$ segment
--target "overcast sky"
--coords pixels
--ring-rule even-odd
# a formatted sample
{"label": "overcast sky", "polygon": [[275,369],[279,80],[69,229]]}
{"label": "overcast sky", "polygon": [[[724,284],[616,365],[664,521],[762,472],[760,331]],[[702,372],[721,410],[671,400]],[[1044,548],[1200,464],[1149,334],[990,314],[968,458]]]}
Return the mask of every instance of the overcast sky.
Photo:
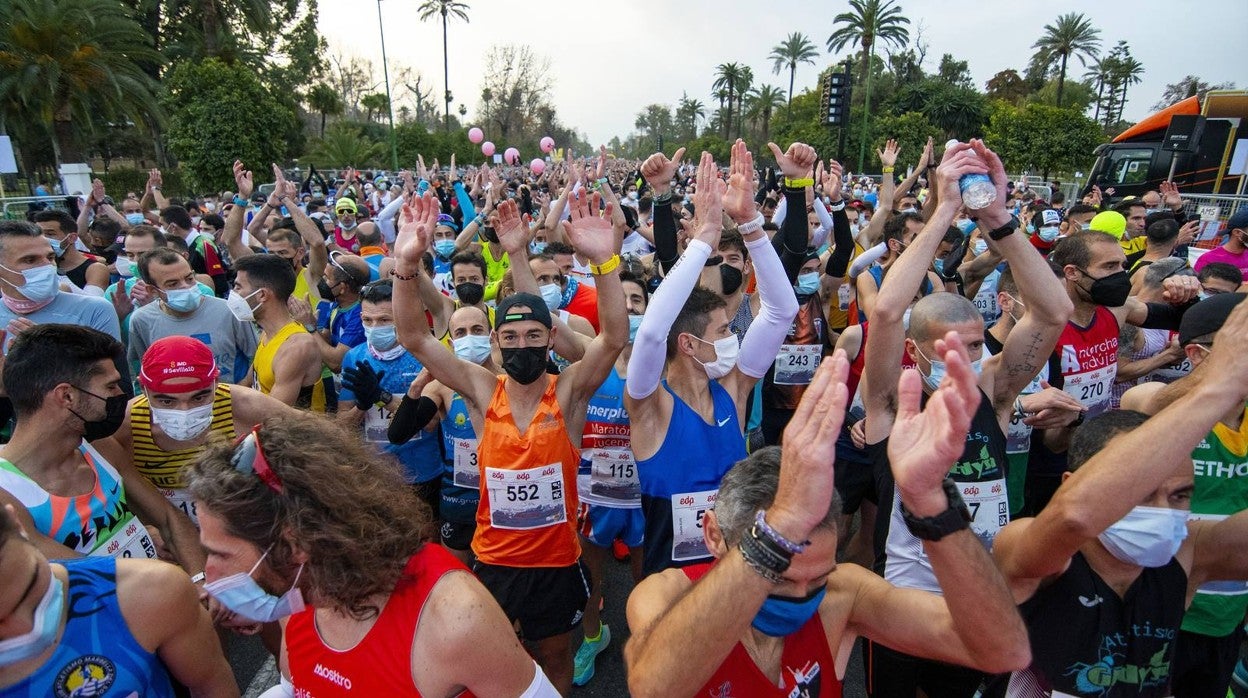
{"label": "overcast sky", "polygon": [[[788,73],[774,74],[767,56],[793,30],[805,33],[821,50],[817,66],[799,65],[794,94],[814,84],[820,69],[846,56],[824,53],[835,15],[848,9],[847,2],[818,0],[633,0],[615,3],[560,0],[467,0],[470,22],[452,21],[449,28],[450,88],[456,99],[452,110],[465,103],[470,124],[478,107],[485,54],[492,44],[525,43],[550,59],[553,101],[561,119],[597,143],[628,134],[641,107],[655,102],[673,105],[684,91],[712,108],[711,85],[716,64],[734,61],[752,66],[756,85],[769,83],[787,90]],[[982,0],[901,0],[901,6],[911,21],[911,41],[921,26],[923,41],[929,44],[924,70],[934,72],[944,52],[966,61],[979,88],[1000,69],[1024,70],[1044,25],[1067,11],[1085,12],[1100,31],[1105,51],[1122,38],[1145,68],[1142,83],[1130,89],[1124,117],[1135,121],[1147,115],[1165,87],[1191,73],[1210,83],[1234,81],[1239,88],[1248,88],[1248,0],[1124,0],[987,3]],[[419,22],[419,0],[382,0],[389,63],[412,66],[436,84],[435,103],[442,104],[442,42],[440,21]],[[374,60],[380,77],[381,54],[376,0],[320,0],[320,29],[334,49]],[[1085,70],[1073,59],[1068,73],[1078,78]]]}

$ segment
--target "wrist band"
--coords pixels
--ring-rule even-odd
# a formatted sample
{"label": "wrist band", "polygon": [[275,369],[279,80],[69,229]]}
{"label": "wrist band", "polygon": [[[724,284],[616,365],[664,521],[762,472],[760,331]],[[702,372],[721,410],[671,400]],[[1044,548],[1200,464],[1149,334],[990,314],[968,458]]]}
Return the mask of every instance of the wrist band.
{"label": "wrist band", "polygon": [[621,260],[619,254],[613,254],[612,257],[601,265],[590,265],[590,270],[593,275],[604,275],[616,270],[620,266]]}
{"label": "wrist band", "polygon": [[672,192],[668,191],[669,192],[654,197],[652,202],[654,206],[671,205],[673,198]]}
{"label": "wrist band", "polygon": [[814,185],[814,179],[810,177],[795,179],[784,177],[784,185],[786,188],[799,189]]}
{"label": "wrist band", "polygon": [[762,230],[765,220],[764,216],[759,212],[753,219],[744,223],[738,224],[738,230],[743,236],[751,234]]}
{"label": "wrist band", "polygon": [[410,275],[401,275],[397,270],[392,270],[392,274],[394,279],[406,281],[414,280],[419,272],[415,272]]}
{"label": "wrist band", "polygon": [[740,549],[745,560],[763,577],[778,584],[783,573],[789,568],[792,556],[760,536],[756,528],[752,528],[741,538]]}
{"label": "wrist band", "polygon": [[895,170],[895,166],[883,166],[882,169],[882,173],[887,174],[893,173]]}
{"label": "wrist band", "polygon": [[834,212],[843,211],[846,205],[845,199],[838,200],[840,201],[832,202],[829,206],[829,211]]}
{"label": "wrist band", "polygon": [[786,538],[766,523],[764,511],[761,509],[757,511],[754,521],[755,526],[760,533],[791,554],[799,554],[805,551],[810,544],[809,540],[799,543],[792,542]]}
{"label": "wrist band", "polygon": [[198,584],[206,580],[206,576],[203,571],[191,576],[190,581],[194,584]]}

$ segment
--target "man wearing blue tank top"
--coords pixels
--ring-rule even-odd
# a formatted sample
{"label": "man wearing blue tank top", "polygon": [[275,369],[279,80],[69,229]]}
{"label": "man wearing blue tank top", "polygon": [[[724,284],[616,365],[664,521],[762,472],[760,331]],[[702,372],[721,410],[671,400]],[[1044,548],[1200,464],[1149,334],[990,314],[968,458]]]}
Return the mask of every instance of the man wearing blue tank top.
{"label": "man wearing blue tank top", "polygon": [[[729,183],[725,186],[710,155],[704,152],[699,167],[695,209],[697,213],[687,249],[659,287],[638,330],[628,366],[626,407],[631,419],[631,445],[637,465],[646,524],[643,567],[646,574],[711,559],[702,536],[702,517],[713,506],[721,478],[746,452],[742,424],[749,393],[770,368],[799,306],[781,260],[762,229],[763,217],[755,209],[753,158],[741,140],[733,146]],[[740,344],[731,332],[722,296],[694,286],[706,262],[719,245],[724,211],[734,219],[751,254],[760,297],[760,310]],[[809,172],[816,158],[814,149],[798,142],[779,158],[782,169],[796,177]],[[656,153],[642,166],[643,174],[673,166],[664,155]],[[659,390],[664,368],[668,377]]]}

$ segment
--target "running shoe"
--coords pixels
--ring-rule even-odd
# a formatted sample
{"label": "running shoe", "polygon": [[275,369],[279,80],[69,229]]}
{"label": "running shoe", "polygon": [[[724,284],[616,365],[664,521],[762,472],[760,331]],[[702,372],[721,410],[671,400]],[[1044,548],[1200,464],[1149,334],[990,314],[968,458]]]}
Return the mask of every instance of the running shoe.
{"label": "running shoe", "polygon": [[609,628],[606,624],[600,624],[600,634],[598,640],[592,641],[586,638],[576,653],[574,661],[574,672],[573,683],[577,686],[584,686],[594,677],[596,657],[610,644],[611,636]]}

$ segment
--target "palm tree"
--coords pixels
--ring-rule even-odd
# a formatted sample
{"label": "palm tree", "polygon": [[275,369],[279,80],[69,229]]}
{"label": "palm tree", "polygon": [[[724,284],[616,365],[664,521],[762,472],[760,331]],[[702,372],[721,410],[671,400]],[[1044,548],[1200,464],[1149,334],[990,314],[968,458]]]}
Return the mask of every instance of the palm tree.
{"label": "palm tree", "polygon": [[1113,55],[1097,58],[1089,67],[1083,76],[1085,80],[1092,80],[1096,85],[1097,91],[1096,108],[1094,120],[1099,122],[1102,105],[1104,98],[1104,89],[1111,79],[1114,71],[1114,64],[1117,60]]}
{"label": "palm tree", "polygon": [[329,127],[325,135],[311,144],[308,153],[308,157],[335,167],[344,166],[359,166],[364,167],[377,163],[384,151],[384,145],[369,138],[356,127],[345,122],[339,121]]}
{"label": "palm tree", "polygon": [[337,92],[327,85],[319,82],[309,90],[306,100],[308,106],[311,111],[318,112],[321,116],[320,137],[325,137],[326,119],[328,115],[339,115],[343,109],[343,103]]}
{"label": "palm tree", "polygon": [[697,137],[697,121],[706,116],[705,105],[699,100],[689,98],[687,94],[683,93],[679,101],[676,116],[682,126],[687,126],[687,138],[691,140]]}
{"label": "palm tree", "polygon": [[761,124],[761,137],[764,142],[770,139],[770,121],[773,114],[786,104],[785,93],[779,88],[768,85],[763,85],[750,91],[746,97],[750,106],[749,113],[751,120]]}
{"label": "palm tree", "polygon": [[1125,106],[1127,95],[1127,90],[1130,85],[1139,84],[1142,80],[1144,65],[1130,55],[1129,50],[1125,47],[1119,59],[1115,78],[1121,89],[1118,101],[1118,109],[1116,121],[1122,121],[1122,112]]}
{"label": "palm tree", "polygon": [[773,74],[778,74],[787,66],[790,76],[787,103],[791,106],[792,95],[797,67],[799,63],[807,63],[815,66],[815,59],[818,55],[817,49],[807,36],[798,32],[794,32],[784,41],[774,47],[769,57],[773,62]]}
{"label": "palm tree", "polygon": [[880,42],[900,48],[908,44],[909,36],[907,26],[910,22],[894,0],[848,0],[852,11],[839,14],[834,18],[834,24],[839,26],[828,38],[826,44],[829,53],[835,53],[855,44],[860,45],[862,52],[862,65],[861,70],[865,83],[863,135],[861,141],[860,157],[857,170],[862,172],[865,162],[870,114],[871,79],[873,69],[875,45]]}
{"label": "palm tree", "polygon": [[425,0],[419,8],[421,13],[419,19],[425,21],[435,16],[441,15],[443,34],[444,56],[444,80],[445,120],[444,129],[449,131],[450,119],[450,106],[452,99],[449,89],[449,56],[447,48],[447,28],[449,16],[452,15],[468,23],[469,21],[466,11],[470,8],[467,4],[456,0]]}
{"label": "palm tree", "polygon": [[754,76],[751,68],[747,66],[741,66],[736,85],[737,109],[737,138],[741,137],[744,119],[744,105],[746,94],[752,89]]}
{"label": "palm tree", "polygon": [[[721,101],[721,111],[723,115],[724,137],[728,138],[731,134],[732,114],[736,93],[735,91],[739,83],[742,67],[738,64],[733,62],[718,65],[716,69],[716,79],[712,86],[713,90],[722,91],[722,97],[718,91],[717,96]],[[726,102],[727,110],[725,113],[723,106]]]}
{"label": "palm tree", "polygon": [[1050,62],[1060,56],[1056,102],[1061,108],[1068,61],[1072,55],[1079,59],[1081,65],[1086,66],[1089,59],[1096,59],[1099,54],[1100,46],[1099,30],[1093,27],[1090,20],[1084,14],[1072,12],[1058,16],[1056,23],[1044,26],[1044,33],[1032,46],[1037,49],[1036,58],[1043,62]]}
{"label": "palm tree", "polygon": [[163,63],[163,57],[152,48],[149,36],[121,3],[111,0],[8,0],[0,3],[0,119],[36,121],[52,128],[54,156],[58,162],[81,162],[84,156],[79,146],[80,136],[94,124],[131,120],[148,126],[162,119],[156,105],[156,84],[140,65],[147,63]]}

